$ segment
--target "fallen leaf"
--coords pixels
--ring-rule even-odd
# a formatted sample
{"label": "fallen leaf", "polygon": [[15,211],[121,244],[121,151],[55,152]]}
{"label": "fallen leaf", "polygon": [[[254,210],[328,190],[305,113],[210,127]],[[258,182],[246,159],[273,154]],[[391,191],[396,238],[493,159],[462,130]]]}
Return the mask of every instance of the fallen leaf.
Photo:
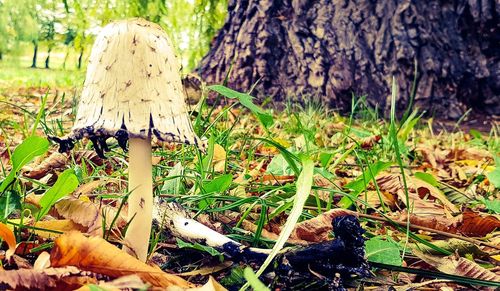
{"label": "fallen leaf", "polygon": [[[118,212],[114,207],[105,205],[100,207],[89,201],[82,201],[81,199],[77,199],[73,197],[68,197],[56,203],[55,207],[59,215],[87,228],[86,232],[93,235],[102,236],[103,232],[103,222],[105,217],[106,229],[110,228],[112,223]],[[120,212],[115,223],[114,227],[120,227],[126,225],[126,220]]]}
{"label": "fallen leaf", "polygon": [[193,285],[178,276],[166,273],[159,269],[148,265],[142,262],[99,237],[85,237],[83,234],[73,231],[62,235],[54,241],[55,245],[51,253],[51,266],[56,267],[71,266],[75,266],[83,270],[103,274],[115,278],[128,275],[136,274],[143,280],[157,287],[166,287],[175,286],[183,288],[187,288]]}
{"label": "fallen leaf", "polygon": [[477,213],[470,211],[465,211],[462,215],[461,223],[458,228],[458,231],[464,235],[471,236],[478,236],[482,237],[500,227],[500,220],[494,216],[490,215],[483,216]]}
{"label": "fallen leaf", "polygon": [[445,257],[441,257],[425,254],[422,252],[413,249],[413,253],[428,264],[434,267],[443,273],[472,278],[490,281],[500,281],[500,276],[488,270],[474,262],[458,256],[454,255],[449,256]]}
{"label": "fallen leaf", "polygon": [[73,230],[84,231],[84,228],[80,225],[77,224],[72,221],[67,219],[57,220],[38,221],[34,225],[37,229],[34,230],[34,233],[40,237],[48,239],[51,238],[55,238],[61,235],[61,233],[67,232]]}
{"label": "fallen leaf", "polygon": [[49,173],[52,172],[64,169],[69,161],[67,155],[58,152],[54,152],[40,163],[36,165],[30,167],[26,166],[23,169],[22,175],[28,178],[35,179],[39,179],[43,177]]}
{"label": "fallen leaf", "polygon": [[102,180],[94,180],[87,183],[80,185],[75,191],[73,195],[73,196],[78,197],[82,196],[83,195],[87,195],[91,193],[91,192],[99,187],[104,184],[104,181]]}
{"label": "fallen leaf", "polygon": [[92,291],[96,290],[94,286],[96,286],[102,290],[110,291],[131,290],[129,289],[147,290],[149,286],[141,280],[139,276],[135,275],[127,275],[129,276],[124,276],[113,280],[108,282],[100,282],[96,284],[82,286],[74,291]]}
{"label": "fallen leaf", "polygon": [[333,209],[323,213],[315,217],[301,222],[296,224],[290,238],[297,240],[302,240],[310,242],[321,242],[326,241],[332,239],[328,236],[333,229],[332,222],[337,216],[353,215],[357,216],[355,212],[349,210],[343,209]]}
{"label": "fallen leaf", "polygon": [[214,147],[214,151],[213,156],[212,163],[214,167],[214,171],[219,172],[223,172],[225,168],[226,158],[227,155],[225,149],[221,146],[219,144],[215,144]]}
{"label": "fallen leaf", "polygon": [[7,244],[9,248],[6,252],[6,259],[9,260],[11,256],[15,253],[16,247],[16,240],[15,236],[13,232],[8,226],[3,223],[0,222],[0,236]]}
{"label": "fallen leaf", "polygon": [[64,277],[80,273],[80,269],[70,266],[69,267],[55,268],[50,268],[43,270],[25,269],[2,271],[2,275],[0,277],[0,285],[6,285],[15,290],[21,289],[36,290],[45,290],[49,288],[56,288],[58,280]]}

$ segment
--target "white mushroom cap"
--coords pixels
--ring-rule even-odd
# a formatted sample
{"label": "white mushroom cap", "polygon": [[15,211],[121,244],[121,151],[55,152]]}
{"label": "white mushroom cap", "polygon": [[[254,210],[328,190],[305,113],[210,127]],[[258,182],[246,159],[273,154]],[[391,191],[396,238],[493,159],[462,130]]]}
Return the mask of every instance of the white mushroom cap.
{"label": "white mushroom cap", "polygon": [[[160,26],[142,19],[135,19],[114,22],[105,26],[96,39],[90,57],[86,77],[72,134],[66,139],[53,138],[60,143],[63,151],[71,149],[74,140],[89,136],[99,153],[99,147],[107,149],[104,140],[109,137],[117,137],[122,147],[127,137],[142,138],[155,136],[162,141],[171,141],[197,145],[203,147],[202,143],[194,133],[186,107],[185,98],[180,76],[180,67],[169,39]],[[64,142],[70,143],[64,149]]]}

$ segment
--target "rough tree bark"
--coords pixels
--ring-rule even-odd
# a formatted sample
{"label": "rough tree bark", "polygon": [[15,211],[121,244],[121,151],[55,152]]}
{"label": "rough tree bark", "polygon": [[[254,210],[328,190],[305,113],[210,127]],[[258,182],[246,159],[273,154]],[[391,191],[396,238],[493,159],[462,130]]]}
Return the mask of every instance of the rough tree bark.
{"label": "rough tree bark", "polygon": [[[288,97],[299,99],[318,97],[333,107],[349,110],[353,95],[366,95],[369,104],[388,113],[392,75],[396,78],[400,91],[397,108],[400,113],[406,108],[410,100],[412,85],[416,79],[415,104],[431,113],[450,118],[458,118],[470,107],[492,114],[500,114],[500,2],[496,0],[384,1],[362,0],[231,0],[228,6],[229,12],[225,24],[213,40],[211,50],[202,61],[197,71],[207,83],[222,83],[229,71],[228,86],[241,91],[248,91],[256,84],[253,94],[260,97],[271,96],[278,102]],[[415,79],[415,62],[418,72]]]}

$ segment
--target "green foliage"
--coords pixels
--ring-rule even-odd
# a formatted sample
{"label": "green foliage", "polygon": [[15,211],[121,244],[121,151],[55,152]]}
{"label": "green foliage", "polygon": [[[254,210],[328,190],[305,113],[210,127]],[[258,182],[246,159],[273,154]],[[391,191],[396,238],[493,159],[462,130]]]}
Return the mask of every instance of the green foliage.
{"label": "green foliage", "polygon": [[180,248],[187,248],[205,252],[215,257],[219,257],[220,260],[223,261],[223,254],[218,251],[212,247],[204,245],[197,243],[192,243],[186,242],[178,238],[176,238],[177,246]]}
{"label": "green foliage", "polygon": [[385,240],[379,237],[374,237],[366,241],[366,255],[369,261],[391,265],[400,266],[402,265],[402,261],[398,245],[396,243]]}
{"label": "green foliage", "polygon": [[208,87],[208,89],[212,90],[230,99],[238,99],[241,104],[242,105],[250,110],[258,119],[267,130],[274,122],[271,114],[267,113],[261,108],[253,103],[252,99],[254,98],[251,95],[239,92],[226,87],[221,85],[213,85]]}
{"label": "green foliage", "polygon": [[50,209],[57,201],[66,196],[75,190],[78,186],[78,179],[74,173],[74,169],[68,169],[60,174],[55,184],[44,194],[40,200],[40,204],[41,208],[39,212],[37,217],[39,219],[46,215]]}
{"label": "green foliage", "polygon": [[244,270],[243,274],[248,283],[252,288],[253,290],[258,291],[269,291],[270,289],[263,283],[259,280],[257,275],[253,272],[252,268],[248,267],[247,266]]}
{"label": "green foliage", "polygon": [[42,155],[46,153],[48,149],[49,143],[47,139],[41,137],[35,136],[31,136],[26,139],[19,145],[15,149],[11,157],[12,169],[8,176],[4,179],[0,185],[0,193],[3,193],[14,181],[18,172],[20,171],[22,167],[31,161],[34,157]]}
{"label": "green foliage", "polygon": [[362,175],[353,181],[345,185],[345,188],[350,189],[353,191],[351,195],[343,197],[340,201],[338,205],[343,208],[349,208],[353,203],[353,199],[359,196],[359,194],[366,190],[366,188],[370,182],[374,180],[377,174],[390,167],[393,164],[390,162],[377,161],[372,165],[367,164],[367,168]]}
{"label": "green foliage", "polygon": [[489,173],[486,174],[486,175],[488,179],[496,188],[500,188],[500,158],[496,156],[495,157],[495,162],[496,166],[494,170]]}
{"label": "green foliage", "polygon": [[290,165],[287,161],[282,154],[277,154],[279,155],[274,156],[268,166],[265,172],[275,175],[279,176],[286,175],[292,175],[295,173]]}

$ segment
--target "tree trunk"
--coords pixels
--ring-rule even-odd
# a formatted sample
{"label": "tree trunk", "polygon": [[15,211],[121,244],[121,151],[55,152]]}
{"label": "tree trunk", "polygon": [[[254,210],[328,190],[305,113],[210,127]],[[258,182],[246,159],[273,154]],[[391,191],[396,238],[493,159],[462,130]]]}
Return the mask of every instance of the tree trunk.
{"label": "tree trunk", "polygon": [[38,44],[37,42],[33,42],[34,47],[34,51],[33,55],[31,68],[36,68],[37,58],[38,48]]}
{"label": "tree trunk", "polygon": [[77,69],[80,70],[82,66],[82,62],[84,50],[83,46],[80,50],[80,53],[78,59],[77,65]]}
{"label": "tree trunk", "polygon": [[389,112],[392,76],[396,81],[399,88],[397,110],[401,113],[409,104],[414,90],[415,105],[441,117],[458,118],[470,107],[494,114],[500,114],[500,48],[499,36],[500,32],[500,2],[484,0],[417,1],[325,0],[229,0],[227,21],[213,41],[211,50],[203,59],[198,70],[203,79],[209,83],[223,83],[229,71],[228,86],[241,91],[248,91],[255,85],[253,94],[261,97],[272,96],[274,101],[282,101],[289,97],[298,101],[308,98],[319,98],[332,107],[350,110],[352,95],[358,96],[366,95],[369,105],[382,110],[385,114]]}
{"label": "tree trunk", "polygon": [[49,47],[47,52],[47,56],[45,60],[45,69],[49,69],[50,67],[49,68],[50,55],[52,48],[53,47]]}
{"label": "tree trunk", "polygon": [[66,66],[67,60],[69,56],[70,50],[69,52],[69,47],[66,47],[65,57],[64,58],[62,66],[63,69],[66,69]]}
{"label": "tree trunk", "polygon": [[0,52],[0,61],[3,60],[3,52]]}

